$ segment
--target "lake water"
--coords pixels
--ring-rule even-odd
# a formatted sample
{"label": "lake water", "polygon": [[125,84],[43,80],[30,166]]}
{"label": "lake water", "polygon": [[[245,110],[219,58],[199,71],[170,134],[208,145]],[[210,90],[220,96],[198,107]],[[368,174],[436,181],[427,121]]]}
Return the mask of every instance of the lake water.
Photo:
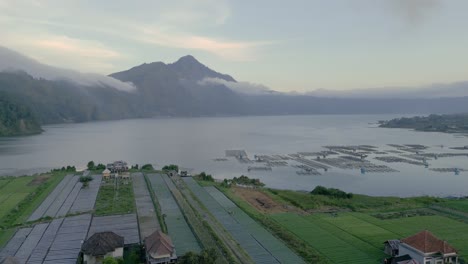
{"label": "lake water", "polygon": [[[468,172],[454,173],[437,173],[421,166],[406,164],[389,164],[372,160],[374,164],[386,165],[400,171],[396,173],[369,173],[361,174],[359,170],[344,170],[333,168],[317,176],[296,174],[297,168],[287,167],[274,167],[272,171],[247,171],[248,166],[259,166],[255,164],[243,164],[231,158],[227,161],[213,161],[213,158],[225,158],[225,150],[234,149],[244,149],[252,159],[255,154],[271,155],[321,151],[325,145],[373,145],[384,151],[392,148],[385,144],[419,144],[430,146],[429,152],[444,152],[463,153],[447,148],[468,145],[468,138],[451,134],[418,132],[401,129],[387,129],[375,127],[378,120],[392,119],[396,116],[368,115],[316,115],[311,116],[234,117],[212,118],[187,118],[143,119],[75,124],[66,124],[46,126],[44,134],[27,137],[5,138],[0,139],[0,174],[7,175],[30,173],[37,170],[44,170],[65,165],[74,165],[83,168],[89,160],[105,163],[117,160],[125,160],[130,164],[152,163],[159,167],[172,163],[191,169],[195,172],[205,171],[220,179],[227,177],[246,175],[260,179],[270,187],[283,189],[310,190],[319,185],[339,188],[350,192],[374,195],[389,195],[410,196],[419,195],[454,196],[467,195],[468,179]],[[430,167],[450,168],[454,167],[468,169],[468,158],[464,157],[431,159]]]}

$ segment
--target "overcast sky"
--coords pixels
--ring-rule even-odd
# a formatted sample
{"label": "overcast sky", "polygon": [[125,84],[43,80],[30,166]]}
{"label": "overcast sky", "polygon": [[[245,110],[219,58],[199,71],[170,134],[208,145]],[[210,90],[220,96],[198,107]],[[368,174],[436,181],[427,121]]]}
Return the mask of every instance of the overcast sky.
{"label": "overcast sky", "polygon": [[184,55],[191,54],[203,63],[215,70],[233,75],[238,80],[261,83],[275,90],[304,92],[319,89],[347,90],[357,88],[369,88],[395,86],[412,86],[468,80],[468,0],[271,0],[184,0],[180,1],[142,0],[0,0],[0,44],[48,64],[82,71],[108,74],[113,72],[127,69],[145,62],[161,61],[169,63]]}

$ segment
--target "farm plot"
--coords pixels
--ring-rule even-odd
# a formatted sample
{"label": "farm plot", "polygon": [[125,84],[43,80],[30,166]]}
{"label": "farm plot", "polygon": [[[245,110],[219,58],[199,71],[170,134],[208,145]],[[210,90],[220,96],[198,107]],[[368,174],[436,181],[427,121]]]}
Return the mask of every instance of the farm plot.
{"label": "farm plot", "polygon": [[341,264],[342,263],[356,264],[365,263],[377,263],[382,259],[378,259],[368,254],[357,246],[347,241],[343,241],[341,238],[318,226],[309,221],[305,218],[293,213],[282,213],[284,214],[271,215],[275,220],[314,248],[333,263]]}
{"label": "farm plot", "polygon": [[176,188],[167,175],[157,174],[151,174],[147,175],[160,206],[169,234],[175,246],[178,255],[182,255],[190,251],[199,252],[200,248],[199,244],[195,236],[186,221],[175,199],[168,188]]}
{"label": "farm plot", "polygon": [[137,217],[135,213],[134,214],[118,215],[107,216],[97,217],[93,217],[92,223],[89,231],[88,236],[89,237],[96,233],[100,232],[111,231],[123,237],[124,237],[125,245],[134,244],[138,244],[140,240],[138,230],[138,226]]}
{"label": "farm plot", "polygon": [[156,230],[160,229],[160,225],[155,212],[154,205],[152,200],[144,177],[142,173],[132,173],[133,183],[133,188],[134,192],[138,218],[141,240],[152,234]]}
{"label": "farm plot", "polygon": [[303,263],[302,259],[293,252],[285,245],[259,224],[256,222],[215,187],[204,187],[207,191],[224,209],[230,213],[237,222],[241,225],[265,248],[281,263]]}
{"label": "farm plot", "polygon": [[57,233],[45,258],[44,264],[62,263],[66,263],[75,264],[79,253],[81,249],[81,244],[83,240],[85,240],[90,224],[92,215],[88,214],[83,215],[65,218]]}
{"label": "farm plot", "polygon": [[19,230],[18,230],[11,240],[8,243],[0,252],[0,263],[2,263],[5,258],[9,256],[14,256],[21,246],[26,239],[29,234],[32,230],[32,228],[24,228]]}
{"label": "farm plot", "polygon": [[429,216],[419,216],[403,218],[383,220],[378,219],[369,215],[357,213],[352,213],[355,217],[397,234],[398,238],[403,238],[409,236],[426,229],[430,231],[439,238],[445,240],[456,248],[463,259],[468,259],[468,238],[466,235],[468,232],[468,224],[464,223],[442,216],[437,215]]}
{"label": "farm plot", "polygon": [[[99,192],[97,193],[97,197],[95,207],[95,215],[101,216],[110,215],[114,215],[127,214],[135,212],[135,208],[134,189],[131,181],[125,184],[122,180],[118,179],[113,179],[109,182],[105,182],[99,187],[98,185]],[[85,202],[86,202],[85,197],[83,197]]]}
{"label": "farm plot", "polygon": [[[70,183],[73,179],[75,182],[79,179],[71,175],[66,175],[63,179],[47,197],[31,215],[28,219],[28,221],[34,221],[39,219],[45,216],[47,212],[52,213],[50,209],[51,207],[56,208],[53,217],[57,213],[60,207],[59,204],[61,205],[58,200],[60,195],[62,200],[65,194],[69,194],[75,184],[71,185]],[[71,189],[65,189],[69,187]],[[63,199],[62,202],[63,204]]]}
{"label": "farm plot", "polygon": [[[289,213],[272,215],[271,217],[291,231],[297,236],[305,241],[335,263],[374,263],[384,257],[382,253],[382,243],[389,239],[400,239],[414,234],[422,230],[427,229],[440,238],[446,240],[455,247],[464,258],[468,257],[468,239],[465,235],[468,231],[468,225],[458,221],[441,216],[419,216],[382,220],[363,213],[341,213],[337,216],[325,214],[318,214],[307,216],[300,216],[296,214]],[[353,260],[347,258],[351,255],[355,257],[360,256],[360,261],[352,262]]]}
{"label": "farm plot", "polygon": [[30,176],[25,177],[19,177],[11,179],[9,178],[0,180],[1,191],[0,198],[0,219],[6,215],[14,208],[30,193],[34,191],[39,185],[34,185],[30,184],[34,177]]}
{"label": "farm plot", "polygon": [[89,211],[93,210],[95,204],[99,189],[101,185],[102,177],[101,175],[93,175],[93,180],[89,184],[88,188],[81,188],[77,197],[70,209],[69,213],[89,212]]}
{"label": "farm plot", "polygon": [[[195,195],[205,206],[210,212],[223,226],[239,244],[247,253],[255,263],[280,263],[279,261],[280,256],[273,256],[269,250],[273,253],[273,248],[269,249],[265,248],[267,244],[263,245],[247,230],[251,229],[239,223],[230,212],[226,210],[203,188],[191,178],[183,178],[187,185]],[[283,259],[281,263],[302,263],[301,259],[297,262],[288,262]]]}
{"label": "farm plot", "polygon": [[33,250],[27,262],[25,263],[30,264],[42,264],[46,256],[48,251],[51,246],[60,227],[63,222],[63,218],[59,219],[56,219],[51,222],[48,226],[41,239],[37,245]]}

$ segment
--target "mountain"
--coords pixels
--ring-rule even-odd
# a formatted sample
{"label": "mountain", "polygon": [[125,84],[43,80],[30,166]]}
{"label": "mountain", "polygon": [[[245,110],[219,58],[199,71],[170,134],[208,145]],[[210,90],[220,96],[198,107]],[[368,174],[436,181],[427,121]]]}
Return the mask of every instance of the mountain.
{"label": "mountain", "polygon": [[205,85],[200,82],[206,78],[214,78],[224,80],[228,82],[236,82],[235,79],[228,75],[219,73],[212,70],[199,62],[193,56],[184,56],[174,63],[168,64],[157,62],[146,64],[146,63],[128,70],[109,75],[123,82],[131,82],[138,88],[137,91],[138,100],[145,113],[149,115],[218,116],[248,114],[243,96],[221,84]]}
{"label": "mountain", "polygon": [[[272,91],[265,86],[236,81],[232,76],[214,71],[201,63],[191,56],[185,56],[173,63],[168,64],[161,62],[145,63],[127,70],[105,76],[94,74],[86,74],[45,65],[8,49],[0,47],[0,93],[8,99],[1,113],[7,113],[8,108],[8,118],[1,118],[0,129],[10,128],[8,134],[18,134],[25,133],[11,127],[30,127],[32,131],[37,131],[36,124],[45,124],[69,122],[85,122],[89,121],[161,116],[220,116],[310,114],[409,114],[432,113],[444,114],[468,112],[468,97],[459,96],[465,83],[442,86],[440,92],[435,85],[430,91],[438,95],[429,97],[400,95],[391,97],[373,96],[348,97],[344,96],[318,96],[307,94],[289,94]],[[11,115],[17,111],[17,116]]]}

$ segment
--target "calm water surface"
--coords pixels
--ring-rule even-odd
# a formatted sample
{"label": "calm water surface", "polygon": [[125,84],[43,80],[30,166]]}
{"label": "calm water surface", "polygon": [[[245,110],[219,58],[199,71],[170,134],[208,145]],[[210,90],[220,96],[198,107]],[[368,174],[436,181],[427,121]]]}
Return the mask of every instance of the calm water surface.
{"label": "calm water surface", "polygon": [[[396,116],[356,115],[316,115],[312,116],[237,117],[223,118],[191,118],[145,119],[46,126],[43,134],[36,136],[0,139],[0,174],[7,175],[27,173],[40,169],[48,169],[70,164],[83,168],[90,159],[103,163],[123,159],[132,164],[150,163],[160,166],[171,163],[179,164],[196,172],[207,171],[217,178],[223,178],[243,175],[259,178],[270,187],[283,189],[310,190],[319,185],[339,188],[351,192],[373,195],[397,195],[401,196],[428,195],[446,196],[451,195],[468,195],[468,172],[461,172],[459,176],[452,173],[435,173],[421,166],[396,164],[386,164],[393,168],[398,169],[400,173],[367,173],[363,175],[357,170],[342,170],[334,168],[320,176],[300,175],[295,174],[297,169],[290,167],[273,168],[273,171],[247,171],[248,164],[241,164],[232,159],[222,162],[216,162],[212,159],[223,157],[227,149],[245,149],[251,158],[256,154],[290,154],[298,152],[321,151],[324,145],[358,145],[362,144],[378,146],[382,150],[392,149],[385,144],[421,144],[431,147],[430,152],[458,152],[447,148],[468,145],[468,137],[439,133],[426,133],[400,129],[376,128],[375,121],[389,119]],[[430,162],[432,167],[455,167],[468,169],[468,157],[463,157],[438,159]],[[372,162],[378,164],[385,164],[377,161]]]}

